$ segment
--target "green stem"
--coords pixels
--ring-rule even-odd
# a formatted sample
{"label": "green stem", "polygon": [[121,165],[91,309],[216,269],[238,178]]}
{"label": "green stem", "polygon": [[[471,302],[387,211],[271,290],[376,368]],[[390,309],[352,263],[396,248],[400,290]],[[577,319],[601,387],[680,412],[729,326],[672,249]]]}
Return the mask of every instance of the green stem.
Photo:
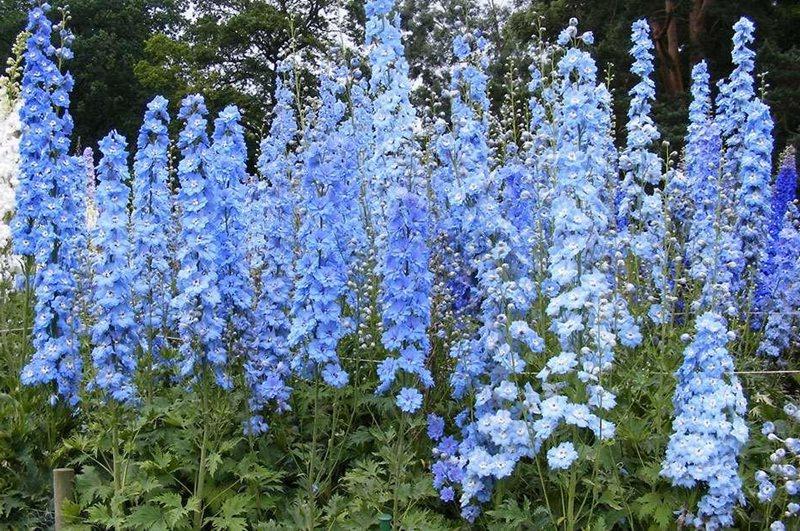
{"label": "green stem", "polygon": [[200,450],[200,456],[195,489],[195,496],[198,502],[194,515],[193,523],[196,530],[202,529],[204,508],[203,499],[205,483],[205,473],[209,423],[207,417],[208,412],[207,395],[207,378],[204,372],[202,379],[201,392],[202,415],[200,419],[203,424],[203,431]]}

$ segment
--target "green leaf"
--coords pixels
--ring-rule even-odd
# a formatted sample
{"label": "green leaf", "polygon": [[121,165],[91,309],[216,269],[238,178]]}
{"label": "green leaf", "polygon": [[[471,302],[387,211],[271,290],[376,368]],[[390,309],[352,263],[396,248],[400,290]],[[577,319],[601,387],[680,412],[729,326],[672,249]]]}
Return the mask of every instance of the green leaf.
{"label": "green leaf", "polygon": [[651,492],[643,495],[636,500],[636,509],[637,515],[644,519],[650,518],[660,527],[667,528],[674,523],[674,517],[673,512],[674,504],[670,497],[657,492]]}
{"label": "green leaf", "polygon": [[152,530],[168,530],[169,527],[166,521],[163,509],[154,505],[144,505],[135,509],[127,519],[126,524],[133,529]]}

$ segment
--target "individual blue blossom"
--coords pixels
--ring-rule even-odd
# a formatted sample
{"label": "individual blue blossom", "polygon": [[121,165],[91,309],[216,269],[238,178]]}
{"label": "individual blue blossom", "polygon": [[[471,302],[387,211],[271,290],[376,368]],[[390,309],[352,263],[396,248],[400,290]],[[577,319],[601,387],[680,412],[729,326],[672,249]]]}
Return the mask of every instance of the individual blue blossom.
{"label": "individual blue blossom", "polygon": [[571,467],[574,461],[578,458],[578,454],[571,442],[564,442],[548,450],[547,454],[548,466],[553,470],[565,470]]}
{"label": "individual blue blossom", "polygon": [[22,83],[22,96],[24,103],[20,111],[22,134],[20,142],[20,172],[17,193],[17,209],[11,225],[15,252],[31,258],[36,266],[33,283],[36,298],[35,317],[32,329],[34,355],[22,371],[21,382],[26,385],[55,383],[57,394],[50,399],[54,402],[59,396],[72,406],[77,403],[83,363],[80,355],[78,335],[81,330],[81,323],[76,311],[78,300],[76,291],[80,249],[85,249],[83,185],[86,181],[82,159],[68,156],[73,122],[68,110],[73,81],[69,73],[63,74],[55,64],[59,57],[68,58],[73,36],[66,27],[59,28],[60,48],[52,44],[52,28],[47,16],[49,4],[36,4],[29,11],[27,29],[29,33]]}
{"label": "individual blue blossom", "polygon": [[746,412],[746,403],[741,386],[734,372],[733,361],[726,347],[729,338],[725,318],[710,310],[696,318],[696,336],[685,350],[683,363],[676,373],[677,383],[673,401],[675,410],[673,429],[660,473],[678,487],[708,489],[699,501],[695,523],[697,528],[716,529],[732,526],[735,506],[745,503],[741,480],[738,475],[738,456],[748,438],[748,429],[743,416]]}
{"label": "individual blue blossom", "polygon": [[246,207],[246,186],[249,179],[247,172],[247,154],[240,112],[236,106],[228,106],[221,111],[215,122],[212,143],[207,153],[209,177],[213,182],[216,207],[216,220],[220,225],[217,231],[219,254],[217,266],[217,278],[220,297],[219,316],[224,322],[223,338],[229,359],[246,344],[252,343],[251,333],[254,320],[252,312],[253,290],[245,244],[246,229],[248,221]]}
{"label": "individual blue blossom", "polygon": [[171,309],[178,317],[178,330],[181,343],[179,349],[179,374],[185,378],[198,378],[208,370],[222,388],[228,389],[233,385],[226,371],[228,359],[223,342],[224,321],[221,316],[219,282],[217,271],[221,253],[218,234],[220,230],[218,196],[207,158],[209,147],[205,103],[201,95],[189,95],[182,102],[179,117],[185,124],[180,134],[178,145],[182,156],[178,168],[180,187],[178,201],[181,211],[181,234],[182,244],[177,251],[179,270],[177,276],[177,294],[171,303]]}
{"label": "individual blue blossom", "polygon": [[132,246],[129,231],[128,206],[130,191],[127,184],[129,180],[127,141],[114,130],[99,143],[102,156],[98,168],[99,184],[97,188],[98,220],[92,232],[92,241],[96,254],[93,275],[93,312],[95,320],[91,336],[93,348],[91,356],[95,372],[92,385],[117,402],[128,404],[136,402],[137,394],[134,379],[137,363],[138,329],[136,317],[132,303],[134,270],[131,265]]}
{"label": "individual blue blossom", "polygon": [[168,229],[172,223],[171,216],[172,201],[169,185],[169,146],[168,127],[170,120],[167,108],[169,101],[158,95],[148,104],[143,123],[138,136],[136,153],[134,157],[132,228],[132,254],[134,305],[137,320],[141,324],[140,337],[145,351],[155,361],[160,360],[166,344],[166,333],[169,323],[169,312],[173,277]]}
{"label": "individual blue blossom", "polygon": [[397,405],[400,410],[406,413],[413,413],[417,411],[421,408],[423,399],[422,395],[416,388],[404,388],[397,394],[396,401]]}
{"label": "individual blue blossom", "polygon": [[254,316],[253,345],[248,354],[244,367],[245,379],[250,390],[249,405],[252,415],[245,431],[256,434],[266,431],[268,427],[263,410],[272,403],[277,412],[288,411],[291,389],[287,383],[291,374],[291,355],[289,344],[291,296],[294,271],[294,253],[297,243],[295,220],[297,199],[292,186],[295,157],[291,150],[291,144],[297,134],[297,122],[292,104],[293,96],[291,90],[284,84],[283,77],[277,79],[275,115],[268,136],[262,141],[258,167],[261,176],[251,220],[255,233],[260,235],[262,241],[257,246],[260,261],[256,267],[258,274],[258,295]]}

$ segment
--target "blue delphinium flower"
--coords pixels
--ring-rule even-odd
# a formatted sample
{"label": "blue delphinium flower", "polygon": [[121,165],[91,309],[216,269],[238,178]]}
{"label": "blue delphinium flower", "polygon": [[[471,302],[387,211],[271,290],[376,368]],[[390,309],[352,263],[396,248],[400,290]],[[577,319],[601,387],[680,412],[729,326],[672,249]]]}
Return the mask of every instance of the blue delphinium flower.
{"label": "blue delphinium flower", "polygon": [[[787,403],[783,408],[788,418],[786,423],[781,423],[779,430],[773,422],[765,422],[762,428],[762,434],[766,436],[767,440],[779,446],[769,456],[769,466],[755,472],[755,479],[758,485],[757,497],[759,502],[770,506],[777,505],[778,513],[782,518],[791,519],[795,524],[800,513],[800,480],[798,476],[798,467],[800,467],[800,438],[797,438],[797,425],[800,420],[800,411],[794,403]],[[782,520],[776,520],[770,526],[770,530],[783,530],[787,528]]]}
{"label": "blue delphinium flower", "polygon": [[179,372],[182,377],[200,377],[199,371],[212,371],[219,386],[228,389],[233,385],[226,373],[227,356],[222,339],[224,325],[220,307],[221,299],[217,271],[220,260],[218,198],[207,158],[209,143],[207,132],[207,111],[203,98],[198,95],[190,95],[183,100],[178,117],[186,122],[178,143],[182,156],[178,168],[180,187],[178,198],[181,210],[181,234],[182,244],[178,249],[177,295],[172,301],[172,309],[178,316],[178,329],[181,342],[179,350]]}
{"label": "blue delphinium flower", "polygon": [[207,153],[209,175],[214,184],[216,220],[221,224],[217,231],[219,254],[217,269],[217,278],[220,297],[219,315],[225,324],[223,338],[229,358],[247,343],[252,343],[251,333],[254,319],[252,314],[253,290],[245,245],[247,220],[246,203],[246,183],[250,180],[247,171],[247,153],[240,113],[237,107],[229,106],[221,111],[215,122],[212,145]]}
{"label": "blue delphinium flower", "polygon": [[454,345],[449,353],[457,362],[451,378],[454,399],[475,398],[455,419],[460,435],[443,439],[434,450],[436,460],[432,468],[435,486],[445,502],[454,499],[458,487],[462,516],[472,522],[480,512],[479,506],[490,498],[495,481],[509,476],[521,458],[533,455],[527,423],[522,419],[523,409],[517,406],[522,393],[513,378],[525,370],[524,352],[541,352],[545,344],[524,319],[535,298],[534,284],[528,276],[531,269],[527,254],[517,254],[525,247],[517,242],[519,235],[514,225],[504,217],[498,194],[498,173],[491,171],[491,151],[488,145],[488,99],[486,91],[486,42],[482,37],[468,34],[455,37],[454,52],[458,61],[453,70],[451,106],[454,130],[438,140],[438,156],[448,171],[442,173],[441,194],[445,215],[444,227],[465,262],[464,268],[474,273],[479,304],[479,329]]}
{"label": "blue delphinium flower", "polygon": [[800,261],[800,214],[796,203],[790,203],[785,216],[783,227],[778,236],[778,252],[773,260],[775,271],[769,278],[770,291],[767,295],[770,301],[765,318],[765,329],[758,351],[759,355],[777,358],[789,350],[791,345],[797,341],[797,328],[800,323]]}
{"label": "blue delphinium flower", "polygon": [[300,180],[300,195],[305,204],[298,235],[300,256],[296,263],[296,277],[291,316],[291,329],[288,338],[290,346],[299,350],[293,361],[293,370],[308,379],[319,373],[328,385],[339,388],[347,384],[349,376],[341,366],[337,352],[338,341],[345,335],[349,324],[342,315],[341,298],[346,294],[348,269],[346,257],[349,239],[345,229],[348,225],[347,214],[352,211],[351,206],[342,204],[343,199],[350,197],[346,190],[346,165],[352,163],[352,156],[344,137],[334,133],[345,112],[344,103],[338,98],[343,89],[329,73],[323,73],[320,80],[320,101],[312,127],[305,132]]}
{"label": "blue delphinium flower", "polygon": [[746,403],[740,383],[734,373],[733,361],[725,346],[729,340],[725,318],[713,311],[709,311],[696,318],[696,335],[684,352],[684,362],[675,375],[678,380],[674,397],[675,419],[661,474],[671,480],[673,485],[688,488],[706,487],[707,491],[699,501],[697,515],[691,519],[697,528],[716,529],[733,526],[733,511],[736,505],[745,503],[741,480],[738,476],[738,455],[748,438],[748,429],[743,417],[746,412]]}
{"label": "blue delphinium flower", "polygon": [[25,55],[25,60],[21,86],[21,94],[24,104],[20,110],[21,130],[18,186],[16,193],[16,211],[11,223],[14,251],[21,256],[36,256],[37,232],[35,225],[44,198],[42,194],[46,185],[46,173],[51,167],[47,145],[52,135],[59,131],[52,128],[58,124],[54,119],[50,90],[63,84],[65,80],[53,61],[52,28],[47,16],[49,5],[33,7],[28,14],[26,30],[29,34]]}
{"label": "blue delphinium flower", "polygon": [[620,240],[628,243],[633,254],[641,260],[656,291],[661,294],[666,290],[667,257],[665,244],[666,232],[663,195],[661,189],[662,175],[660,158],[652,151],[660,135],[651,117],[651,106],[655,98],[655,85],[651,78],[653,71],[653,45],[650,35],[649,23],[643,19],[633,22],[632,31],[633,46],[629,53],[635,59],[630,71],[640,79],[630,92],[631,100],[628,115],[626,146],[620,157],[620,167],[625,173],[619,189],[618,226],[621,231]]}
{"label": "blue delphinium flower", "polygon": [[769,225],[769,232],[773,240],[777,239],[778,234],[782,228],[784,217],[790,203],[796,199],[798,188],[798,183],[796,155],[796,151],[793,146],[789,146],[785,150],[781,157],[780,169],[774,183],[772,197],[772,209],[771,207],[772,218]]}
{"label": "blue delphinium flower", "polygon": [[748,107],[742,135],[745,144],[739,164],[740,183],[737,189],[737,209],[738,215],[737,230],[742,240],[742,248],[749,279],[752,282],[760,264],[766,260],[766,252],[769,235],[769,225],[772,218],[771,207],[771,177],[773,142],[772,135],[773,125],[768,106],[757,98]]}
{"label": "blue delphinium flower", "polygon": [[137,365],[136,350],[139,339],[134,310],[132,305],[134,272],[131,266],[131,243],[129,231],[128,206],[130,191],[126,183],[129,179],[127,141],[114,130],[99,143],[102,156],[98,168],[99,184],[97,188],[98,220],[92,232],[92,243],[97,252],[93,272],[93,312],[95,319],[91,336],[93,347],[91,355],[95,371],[92,387],[96,386],[109,397],[119,402],[129,404],[136,401],[137,395],[134,378]]}
{"label": "blue delphinium flower", "polygon": [[401,411],[408,413],[413,413],[417,411],[421,408],[423,398],[421,393],[416,388],[403,388],[396,397],[396,402]]}
{"label": "blue delphinium flower", "polygon": [[735,308],[733,285],[743,266],[740,240],[735,234],[733,227],[734,212],[724,199],[721,186],[721,160],[722,142],[719,128],[712,114],[707,66],[705,62],[700,62],[692,69],[692,100],[689,110],[690,123],[687,130],[686,143],[685,168],[694,209],[686,250],[690,277],[702,283],[703,291],[696,305],[708,308],[715,300],[726,313]]}
{"label": "blue delphinium flower", "polygon": [[734,25],[732,60],[734,68],[729,77],[718,82],[719,92],[717,99],[717,117],[725,147],[725,156],[722,179],[724,189],[738,189],[741,182],[739,168],[742,162],[743,150],[747,147],[744,136],[744,128],[750,104],[756,99],[755,89],[754,70],[755,51],[750,48],[754,40],[755,27],[749,19],[742,17]]}
{"label": "blue delphinium flower", "polygon": [[428,268],[430,256],[427,241],[427,212],[425,204],[418,195],[401,186],[396,186],[391,190],[396,197],[390,199],[393,208],[388,226],[388,238],[382,270],[383,276],[381,294],[384,327],[382,341],[387,350],[400,356],[386,358],[378,367],[380,382],[377,391],[382,393],[389,390],[401,371],[416,377],[425,389],[433,385],[433,378],[425,364],[430,346],[427,331],[430,321],[432,275]]}
{"label": "blue delphinium flower", "polygon": [[[392,15],[393,2],[372,2],[366,4],[368,16],[366,40],[371,69],[369,86],[371,117],[371,137],[374,147],[367,166],[371,179],[369,183],[373,205],[385,204],[387,209],[372,221],[376,231],[386,233],[378,236],[378,247],[382,251],[380,300],[383,326],[382,343],[390,354],[378,367],[379,385],[376,392],[387,393],[398,379],[401,385],[410,385],[405,376],[414,377],[425,389],[433,385],[432,375],[425,365],[430,347],[428,328],[430,323],[432,275],[429,269],[430,255],[428,244],[429,217],[419,162],[419,147],[414,137],[415,111],[410,102],[411,85],[402,43],[399,13]],[[415,388],[403,388],[397,398],[397,404],[403,412],[414,413],[421,405],[421,394]]]}
{"label": "blue delphinium flower", "polygon": [[171,297],[172,269],[170,263],[169,235],[172,201],[169,185],[168,151],[170,143],[167,130],[170,119],[167,108],[169,102],[159,95],[149,103],[137,141],[137,149],[134,159],[132,228],[133,250],[132,254],[134,301],[137,320],[141,324],[140,337],[144,348],[154,362],[161,359],[161,351],[165,347]]}
{"label": "blue delphinium flower", "polygon": [[[775,293],[775,288],[773,280],[776,274],[781,274],[777,267],[779,256],[787,251],[780,234],[784,224],[784,218],[792,201],[796,198],[797,190],[797,178],[795,152],[794,147],[788,147],[782,156],[780,169],[773,185],[771,212],[772,216],[767,230],[768,243],[766,249],[766,254],[760,268],[756,296],[756,310],[759,314],[770,310],[770,304]],[[757,319],[762,316],[756,314]]]}
{"label": "blue delphinium flower", "polygon": [[[292,105],[293,93],[284,83],[282,75],[277,78],[275,114],[268,137],[262,140],[258,168],[263,180],[258,183],[258,193],[251,223],[259,227],[256,231],[262,235],[263,242],[259,246],[261,259],[257,267],[259,293],[255,310],[253,335],[254,342],[244,366],[245,379],[250,390],[249,404],[251,417],[245,431],[252,434],[264,433],[268,428],[263,409],[273,402],[277,412],[288,411],[291,388],[287,385],[291,372],[291,354],[288,342],[292,285],[294,273],[294,253],[297,243],[295,224],[296,191],[292,187],[295,157],[290,147],[297,133],[297,123]],[[278,70],[283,74],[285,65]]]}
{"label": "blue delphinium flower", "polygon": [[69,73],[61,74],[54,61],[70,59],[73,36],[66,27],[59,27],[60,47],[56,48],[51,42],[52,28],[46,16],[50,5],[35,5],[29,12],[27,29],[30,33],[22,82],[23,105],[21,110],[22,134],[20,145],[20,160],[21,168],[17,193],[17,209],[12,225],[15,253],[34,258],[36,269],[33,282],[36,297],[35,318],[32,329],[34,353],[32,359],[22,370],[21,381],[26,385],[55,383],[58,395],[71,405],[77,404],[83,364],[79,351],[78,334],[82,327],[77,314],[76,276],[79,263],[79,250],[86,246],[83,218],[83,198],[80,191],[86,178],[81,159],[68,156],[73,122],[68,110],[73,80]]}
{"label": "blue delphinium flower", "polygon": [[[562,423],[590,429],[598,438],[613,438],[615,425],[600,416],[615,405],[614,394],[602,387],[600,376],[611,368],[617,336],[625,346],[636,346],[641,339],[638,328],[628,312],[624,300],[617,292],[607,259],[612,241],[606,234],[611,220],[610,203],[603,200],[604,190],[615,171],[606,154],[609,131],[607,114],[611,111],[606,103],[607,91],[599,89],[596,79],[596,65],[589,54],[577,48],[570,48],[556,66],[560,75],[559,100],[555,121],[558,129],[556,158],[553,163],[556,177],[551,213],[554,233],[549,252],[549,277],[546,288],[552,295],[546,311],[552,318],[551,329],[558,337],[561,351],[539,376],[545,393],[533,430],[536,443],[541,444],[552,436]],[[574,403],[568,394],[573,386],[586,388],[587,404]],[[566,354],[578,356],[578,367],[556,363]]]}
{"label": "blue delphinium flower", "polygon": [[411,83],[409,77],[409,66],[404,54],[399,11],[395,9],[396,0],[368,0],[365,4],[367,19],[365,26],[365,45],[370,67],[369,92],[371,99],[370,139],[371,149],[365,167],[367,177],[366,190],[371,222],[375,226],[378,248],[382,247],[386,234],[385,226],[392,211],[386,201],[389,196],[389,189],[396,184],[409,168],[410,160],[395,155],[414,150],[414,127],[416,120],[414,107],[410,104]]}
{"label": "blue delphinium flower", "polygon": [[[741,270],[732,270],[734,277],[731,287],[734,293],[742,291],[745,282],[751,282],[753,278],[744,278],[746,267],[750,270],[746,277],[752,277],[760,259],[761,246],[766,243],[758,240],[758,234],[762,229],[758,224],[768,225],[769,216],[764,217],[765,211],[769,209],[768,187],[763,183],[761,161],[766,151],[772,152],[771,140],[759,138],[757,146],[748,146],[747,134],[760,134],[771,128],[768,115],[755,95],[754,67],[755,51],[749,47],[754,40],[754,25],[749,19],[742,17],[734,26],[732,58],[734,69],[728,78],[718,83],[717,114],[716,120],[719,125],[724,144],[724,153],[720,186],[722,190],[737,190],[737,194],[722,194],[722,208],[724,212],[732,211],[737,229],[733,237],[743,240],[739,245],[746,261],[741,261]],[[769,175],[770,162],[766,170]]]}
{"label": "blue delphinium flower", "polygon": [[550,468],[554,470],[570,468],[572,464],[578,457],[578,455],[574,448],[574,445],[570,442],[564,442],[550,449],[547,453],[548,464]]}

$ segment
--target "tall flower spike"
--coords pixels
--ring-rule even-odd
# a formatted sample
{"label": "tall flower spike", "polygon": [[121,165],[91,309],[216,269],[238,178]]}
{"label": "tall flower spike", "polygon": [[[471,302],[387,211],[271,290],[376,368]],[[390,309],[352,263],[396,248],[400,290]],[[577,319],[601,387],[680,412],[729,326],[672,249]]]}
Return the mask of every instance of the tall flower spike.
{"label": "tall flower spike", "polygon": [[733,285],[742,266],[740,243],[729,222],[721,187],[721,160],[722,142],[719,128],[712,115],[707,66],[705,62],[696,64],[693,70],[692,99],[690,106],[690,119],[686,139],[685,169],[689,183],[690,194],[695,207],[689,232],[686,255],[689,262],[689,275],[702,284],[703,290],[700,298],[696,303],[697,307],[709,308],[714,305],[727,312],[728,308],[735,309]]}
{"label": "tall flower spike", "polygon": [[780,275],[784,273],[778,269],[778,262],[781,254],[785,254],[786,250],[780,234],[784,224],[784,219],[791,203],[796,198],[797,190],[797,180],[795,148],[790,146],[785,151],[782,156],[780,168],[772,189],[771,219],[767,231],[768,240],[765,257],[761,264],[756,295],[756,311],[760,313],[770,310],[770,305],[776,293],[773,278],[776,273]]}
{"label": "tall flower spike", "polygon": [[220,258],[218,197],[207,159],[209,144],[207,133],[207,111],[202,95],[190,95],[183,100],[179,114],[185,125],[178,142],[182,157],[177,170],[181,188],[177,198],[182,212],[181,235],[183,245],[178,248],[177,257],[180,268],[177,277],[178,295],[172,300],[172,309],[178,316],[178,327],[181,344],[179,350],[179,369],[181,377],[199,377],[198,371],[210,370],[221,387],[227,389],[232,386],[232,381],[226,373],[227,357],[222,338],[224,325],[220,307],[221,300],[217,271]]}
{"label": "tall flower spike", "polygon": [[[545,286],[551,297],[546,312],[552,317],[551,330],[558,336],[561,353],[550,358],[538,376],[545,394],[533,425],[535,443],[540,445],[557,433],[561,424],[587,428],[599,439],[614,438],[615,425],[602,417],[615,406],[615,396],[602,385],[602,375],[612,367],[617,343],[634,348],[641,340],[641,334],[628,312],[626,303],[615,288],[615,280],[608,271],[611,239],[605,235],[611,220],[609,202],[603,200],[604,190],[614,174],[614,168],[608,159],[608,91],[596,81],[596,66],[589,53],[574,47],[569,49],[557,65],[560,78],[558,90],[559,104],[554,119],[558,132],[557,151],[552,170],[555,174],[555,187],[551,210],[554,232],[549,254],[549,277]],[[556,452],[550,466],[558,466],[560,452]],[[580,396],[587,396],[586,403],[576,401]]]}
{"label": "tall flower spike", "polygon": [[365,30],[365,42],[370,68],[369,90],[372,101],[371,131],[373,147],[366,163],[368,179],[367,188],[367,199],[372,213],[370,223],[376,226],[378,246],[382,247],[386,236],[385,232],[391,210],[386,201],[389,196],[389,189],[398,182],[409,169],[409,161],[395,155],[408,151],[410,144],[414,143],[414,127],[417,120],[414,108],[410,102],[411,83],[409,77],[409,66],[404,54],[399,11],[395,9],[397,0],[368,0],[365,4],[367,19]]}
{"label": "tall flower spike", "polygon": [[93,275],[93,311],[95,322],[92,328],[92,359],[95,371],[92,387],[96,386],[109,397],[119,402],[129,404],[135,402],[137,395],[134,378],[137,365],[136,350],[138,343],[138,332],[132,303],[134,271],[131,266],[131,242],[129,233],[128,206],[130,191],[126,183],[129,179],[127,144],[125,139],[116,132],[112,132],[100,142],[102,157],[98,167],[100,183],[97,189],[97,202],[100,208],[97,223],[92,232],[92,242],[96,253]]}
{"label": "tall flower spike", "polygon": [[676,373],[677,383],[674,399],[675,414],[672,433],[660,474],[671,480],[672,485],[687,488],[704,487],[708,489],[699,502],[696,515],[684,514],[684,521],[691,522],[696,528],[713,530],[732,526],[735,505],[745,503],[741,480],[738,476],[738,455],[748,438],[748,429],[743,417],[746,412],[746,403],[740,383],[734,373],[733,361],[726,347],[729,340],[725,318],[710,310],[696,319],[696,336],[685,350],[683,363]]}
{"label": "tall flower spike", "polygon": [[[287,383],[291,375],[291,353],[288,342],[290,327],[291,292],[294,273],[294,253],[297,242],[295,225],[296,193],[292,186],[295,157],[290,147],[297,134],[297,123],[292,105],[293,93],[284,83],[283,76],[279,75],[276,83],[275,114],[268,137],[262,142],[258,166],[262,179],[258,184],[259,188],[254,212],[258,215],[251,222],[258,225],[257,233],[262,234],[263,242],[259,244],[261,260],[257,268],[259,294],[255,311],[254,342],[244,366],[245,379],[250,390],[249,404],[251,417],[244,431],[255,434],[263,433],[269,429],[263,411],[271,402],[279,413],[288,410],[291,390]],[[282,74],[286,66],[281,66],[279,70]]]}
{"label": "tall flower spike", "polygon": [[320,78],[320,100],[313,127],[306,132],[302,155],[302,166],[300,180],[300,191],[306,203],[298,235],[300,255],[296,265],[296,280],[291,317],[291,329],[288,339],[290,345],[301,352],[293,358],[293,371],[309,379],[319,374],[328,385],[339,388],[347,384],[350,376],[342,369],[337,352],[338,342],[345,335],[349,323],[342,316],[341,299],[346,292],[348,267],[346,257],[349,240],[346,215],[352,209],[340,202],[351,195],[346,192],[346,166],[352,162],[350,153],[342,135],[337,135],[336,130],[344,115],[345,107],[339,96],[343,89],[328,72]]}
{"label": "tall flower spike", "polygon": [[738,218],[737,229],[742,240],[742,250],[751,283],[762,262],[766,260],[767,245],[769,238],[769,226],[772,219],[771,204],[771,190],[770,186],[772,165],[773,139],[772,137],[773,123],[768,106],[759,99],[750,103],[747,109],[747,115],[742,134],[745,145],[739,167],[740,181],[737,191],[737,206]]}
{"label": "tall flower spike", "polygon": [[[519,401],[522,391],[516,382],[527,366],[523,357],[528,351],[541,352],[545,343],[530,327],[525,319],[535,296],[528,253],[522,253],[517,228],[505,217],[497,193],[501,172],[490,172],[487,121],[488,115],[485,68],[487,63],[486,42],[481,36],[463,35],[454,39],[454,52],[458,61],[454,67],[451,89],[454,121],[452,134],[440,138],[439,154],[452,173],[445,189],[445,205],[450,207],[451,223],[447,225],[476,278],[480,304],[479,330],[454,345],[449,354],[457,361],[451,377],[454,398],[470,400],[455,420],[460,436],[443,438],[435,448],[434,483],[444,501],[451,501],[455,495],[454,487],[460,488],[461,515],[472,522],[480,512],[480,505],[489,499],[495,482],[510,475],[520,459],[535,453]],[[467,174],[459,160],[471,163],[471,169]]]}
{"label": "tall flower spike", "polygon": [[148,105],[138,137],[134,165],[132,228],[133,251],[132,256],[134,275],[135,313],[141,326],[140,337],[144,349],[155,363],[161,360],[163,349],[166,345],[166,333],[170,302],[170,286],[174,276],[170,262],[169,231],[171,224],[172,197],[169,188],[169,167],[168,152],[170,143],[168,135],[169,114],[167,99],[157,95]]}
{"label": "tall flower spike", "polygon": [[12,225],[15,249],[20,254],[34,257],[37,266],[33,281],[36,297],[33,337],[34,356],[22,371],[21,382],[26,385],[55,383],[58,395],[72,405],[77,404],[83,364],[79,350],[80,319],[76,313],[76,272],[78,264],[78,250],[86,246],[83,219],[83,198],[79,191],[85,179],[85,172],[80,160],[68,156],[72,121],[68,109],[73,80],[69,73],[61,74],[53,60],[57,58],[67,59],[72,53],[68,50],[74,38],[65,27],[60,30],[61,47],[56,49],[51,43],[51,26],[46,15],[48,4],[31,8],[27,29],[30,35],[22,84],[23,107],[20,112],[22,124],[20,184],[17,195],[17,210]]}
{"label": "tall flower spike", "polygon": [[227,106],[215,121],[213,143],[208,154],[210,174],[214,180],[219,226],[219,249],[218,280],[221,299],[220,315],[225,324],[224,341],[229,356],[238,351],[246,344],[253,344],[251,335],[253,323],[252,305],[253,301],[253,289],[245,246],[246,224],[246,184],[249,179],[247,172],[247,151],[244,139],[244,132],[240,122],[242,116],[236,106]]}
{"label": "tall flower spike", "polygon": [[663,198],[660,185],[662,180],[661,161],[652,150],[660,135],[651,117],[651,105],[655,98],[655,85],[651,78],[653,71],[652,41],[648,22],[642,19],[633,23],[632,36],[633,46],[629,53],[635,59],[630,71],[640,79],[630,92],[631,100],[628,115],[626,147],[620,158],[620,165],[625,174],[619,192],[621,197],[619,202],[618,223],[623,239],[630,238],[631,252],[640,259],[648,270],[649,279],[659,293],[666,289],[666,274],[667,260],[664,242],[666,235]]}
{"label": "tall flower spike", "polygon": [[800,278],[800,215],[796,203],[790,203],[784,218],[783,227],[778,236],[776,246],[779,250],[773,260],[774,271],[769,278],[769,292],[767,296],[770,304],[766,305],[766,324],[763,338],[758,350],[759,355],[777,358],[790,349],[791,345],[798,341],[798,326],[800,326]]}
{"label": "tall flower spike", "polygon": [[[366,38],[371,68],[370,89],[372,115],[371,128],[374,151],[368,162],[368,174],[374,175],[370,185],[372,204],[385,202],[387,210],[377,222],[379,235],[380,248],[383,253],[381,293],[383,328],[382,343],[391,354],[378,366],[379,384],[377,393],[387,393],[398,379],[405,386],[411,384],[401,373],[414,377],[425,389],[433,385],[432,375],[425,365],[430,347],[427,334],[430,321],[430,300],[432,276],[428,268],[430,253],[428,246],[428,211],[418,161],[419,147],[414,137],[415,111],[410,102],[411,85],[402,42],[399,14],[392,15],[394,1],[368,1],[365,8],[369,16]],[[405,387],[397,397],[397,404],[403,411],[413,413],[421,404],[421,396],[416,388]]]}

